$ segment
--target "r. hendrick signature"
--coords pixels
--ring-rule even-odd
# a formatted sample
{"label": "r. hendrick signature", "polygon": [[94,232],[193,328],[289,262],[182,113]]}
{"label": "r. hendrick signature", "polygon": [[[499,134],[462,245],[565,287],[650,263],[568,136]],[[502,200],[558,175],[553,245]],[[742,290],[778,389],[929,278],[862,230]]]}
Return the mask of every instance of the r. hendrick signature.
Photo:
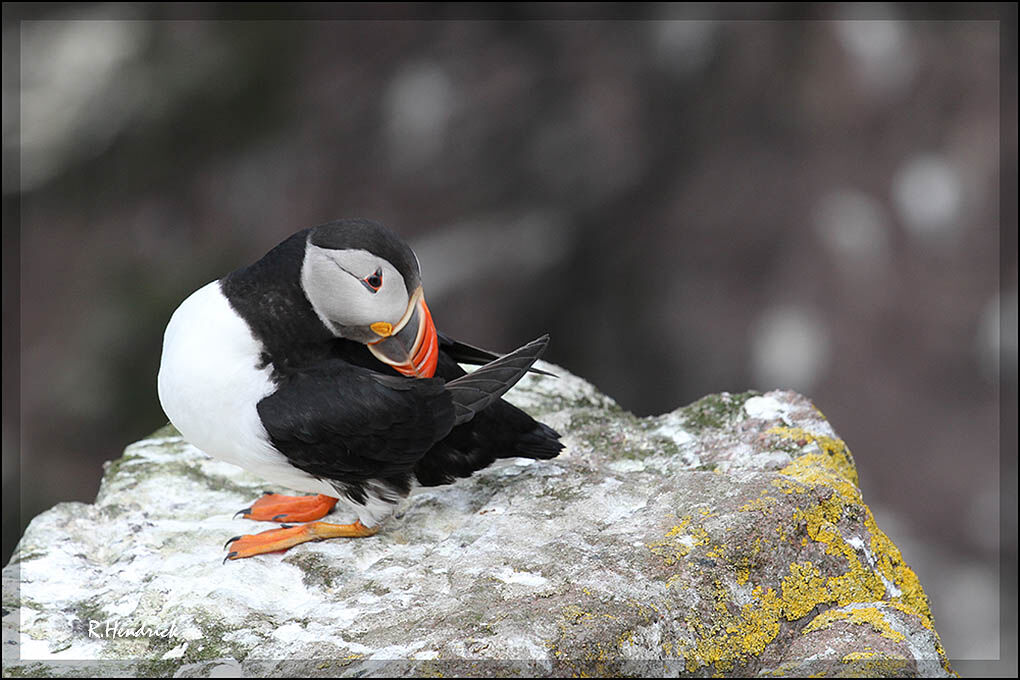
{"label": "r. hendrick signature", "polygon": [[127,637],[140,638],[144,637],[153,638],[169,638],[178,637],[179,633],[175,622],[167,627],[156,627],[143,624],[136,624],[114,619],[105,621],[89,620],[88,634],[89,638],[116,638]]}

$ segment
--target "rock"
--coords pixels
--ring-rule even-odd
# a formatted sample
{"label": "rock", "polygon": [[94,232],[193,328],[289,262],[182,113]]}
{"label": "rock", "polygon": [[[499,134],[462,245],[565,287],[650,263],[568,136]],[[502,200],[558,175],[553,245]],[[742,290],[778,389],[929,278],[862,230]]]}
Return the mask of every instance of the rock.
{"label": "rock", "polygon": [[717,394],[660,417],[637,419],[579,378],[547,365],[560,379],[529,375],[508,397],[563,433],[567,449],[554,461],[506,460],[451,486],[418,490],[377,537],[304,544],[286,552],[222,564],[224,540],[268,526],[231,517],[268,487],[263,481],[186,445],[170,426],[135,444],[108,467],[95,504],[63,503],[33,519],[3,576],[4,675],[473,675],[712,675],[952,675],[924,590],[863,502],[851,453],[810,401],[792,392]]}

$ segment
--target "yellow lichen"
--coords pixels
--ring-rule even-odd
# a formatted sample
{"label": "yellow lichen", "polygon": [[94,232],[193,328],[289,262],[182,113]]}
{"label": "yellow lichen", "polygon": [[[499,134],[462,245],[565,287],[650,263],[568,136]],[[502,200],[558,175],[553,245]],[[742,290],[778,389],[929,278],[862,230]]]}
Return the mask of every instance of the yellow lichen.
{"label": "yellow lichen", "polygon": [[[842,440],[813,433],[801,428],[777,427],[768,432],[803,446],[813,444],[818,447],[795,458],[770,485],[776,492],[797,496],[798,505],[792,512],[793,536],[790,521],[781,522],[775,531],[763,532],[753,538],[748,550],[731,561],[737,586],[751,582],[754,556],[785,543],[819,554],[818,550],[837,560],[827,560],[825,576],[819,563],[801,559],[788,565],[788,574],[774,587],[762,583],[751,590],[751,602],[737,609],[725,585],[716,579],[710,591],[713,607],[707,620],[693,612],[684,619],[691,638],[662,642],[664,654],[684,658],[688,672],[709,666],[715,674],[733,671],[737,664],[760,654],[777,637],[783,620],[798,621],[819,608],[842,607],[856,603],[882,603],[917,617],[924,626],[933,628],[927,600],[914,572],[905,564],[899,551],[876,524],[861,495],[851,452]],[[711,543],[705,527],[693,526],[689,515],[666,532],[664,539],[647,546],[669,565],[676,565],[696,548]],[[857,624],[868,624],[882,636],[901,642],[903,635],[892,629],[879,607],[871,606],[844,612],[833,608],[815,617],[804,631],[817,630],[841,619]],[[768,517],[782,508],[776,497],[765,491],[738,509],[759,512]],[[851,670],[887,672],[899,659],[874,659],[872,665],[861,665],[863,656]],[[712,545],[704,556],[724,560],[730,546]],[[844,538],[843,532],[863,525],[871,539]],[[673,573],[666,581],[672,587],[682,575]],[[945,668],[949,669],[943,649],[935,640]],[[704,509],[698,510],[702,516],[713,516]]]}
{"label": "yellow lichen", "polygon": [[789,564],[790,575],[782,581],[781,588],[782,592],[783,614],[788,620],[796,620],[806,615],[820,603],[827,602],[830,596],[827,589],[826,580],[822,578],[819,570],[810,562]]}
{"label": "yellow lichen", "polygon": [[705,552],[706,557],[714,559],[723,559],[725,550],[725,547],[721,545],[716,545],[709,550]]}
{"label": "yellow lichen", "polygon": [[730,672],[738,661],[760,654],[779,633],[779,613],[781,609],[780,599],[774,589],[757,587],[751,592],[755,602],[742,606],[737,614],[728,606],[732,599],[723,584],[716,580],[713,594],[717,616],[707,624],[695,615],[688,615],[685,620],[689,629],[695,634],[696,642],[683,650],[676,648],[677,655],[684,650],[687,670],[691,673],[704,666],[712,666],[717,673]]}
{"label": "yellow lichen", "polygon": [[777,488],[787,495],[795,493],[802,494],[808,491],[808,487],[806,487],[789,479],[781,478],[783,479],[776,479],[771,482],[771,485]]}
{"label": "yellow lichen", "polygon": [[759,655],[771,641],[778,635],[780,627],[778,613],[780,606],[778,594],[770,587],[762,593],[759,586],[755,597],[757,604],[745,604],[741,609],[742,619],[739,633],[742,651],[752,655]]}
{"label": "yellow lichen", "polygon": [[903,675],[909,663],[907,659],[898,656],[884,655],[869,649],[862,651],[850,653],[841,658],[842,663],[852,667],[839,673],[845,677],[899,677]]}
{"label": "yellow lichen", "polygon": [[[849,568],[843,575],[829,578],[827,585],[835,603],[840,606],[855,602],[885,601],[903,612],[917,617],[923,626],[934,631],[928,600],[915,573],[905,563],[899,550],[877,525],[870,510],[863,502],[858,486],[858,478],[849,449],[842,440],[814,434],[800,428],[779,428],[770,429],[769,433],[800,442],[817,444],[822,453],[811,453],[800,456],[779,472],[809,486],[823,484],[836,491],[833,495],[812,508],[795,512],[795,519],[805,520],[808,536],[811,540],[825,544],[827,553],[841,555],[846,558]],[[869,546],[874,568],[865,567],[853,547],[848,544],[835,525],[847,509],[859,514],[870,537]],[[947,658],[940,642],[935,642],[944,668],[949,669]],[[883,578],[895,587],[895,592],[888,592]]]}
{"label": "yellow lichen", "polygon": [[647,547],[655,554],[662,558],[669,567],[678,563],[692,551],[694,547],[707,544],[710,539],[708,532],[702,527],[695,527],[687,530],[691,520],[691,516],[686,516],[676,525],[666,532],[664,540],[651,543]]}
{"label": "yellow lichen", "polygon": [[725,616],[729,614],[729,610],[728,603],[730,599],[728,590],[720,580],[715,580],[713,584],[714,607],[717,612]]}
{"label": "yellow lichen", "polygon": [[861,495],[857,485],[856,470],[848,459],[837,460],[823,453],[808,453],[797,458],[778,472],[793,478],[810,487],[820,484],[824,484],[832,488],[848,501],[861,502]]}
{"label": "yellow lichen", "polygon": [[669,538],[673,537],[683,532],[692,519],[690,516],[686,516],[681,519],[679,524],[675,525],[666,533],[666,537]]}
{"label": "yellow lichen", "polygon": [[818,615],[803,629],[802,633],[806,634],[817,630],[828,629],[837,621],[845,621],[852,624],[861,625],[870,625],[872,629],[883,637],[899,642],[906,639],[902,633],[893,629],[884,616],[884,612],[877,607],[859,607],[850,610],[842,609],[831,609]]}
{"label": "yellow lichen", "polygon": [[932,617],[927,597],[916,575],[904,561],[899,550],[885,534],[878,527],[869,509],[864,520],[871,537],[870,544],[871,551],[875,558],[877,570],[898,588],[900,594],[892,599],[893,605],[906,613],[917,616],[925,627],[933,630]]}
{"label": "yellow lichen", "polygon": [[673,574],[666,580],[666,588],[670,589],[677,581],[682,580],[683,576],[683,573]]}
{"label": "yellow lichen", "polygon": [[[799,457],[791,465],[802,464],[797,467],[803,469],[810,466],[818,467],[831,472],[851,482],[855,487],[859,486],[858,475],[849,450],[845,443],[840,439],[815,434],[802,428],[780,427],[773,427],[766,434],[773,434],[802,445],[816,443],[822,454],[807,454]],[[806,483],[810,483],[810,480],[800,478],[796,475],[791,475]],[[804,460],[809,456],[815,456],[808,460]]]}
{"label": "yellow lichen", "polygon": [[[768,670],[763,670],[759,671],[759,676],[778,677],[798,677],[802,671],[802,662],[786,662],[779,666]],[[813,674],[806,677],[825,677]]]}
{"label": "yellow lichen", "polygon": [[601,618],[613,620],[617,617],[607,614],[601,613],[594,613],[586,611],[575,605],[569,605],[564,607],[563,614],[564,619],[572,624],[576,624]]}
{"label": "yellow lichen", "polygon": [[738,509],[741,511],[760,511],[767,515],[771,512],[777,500],[775,497],[764,495],[750,501]]}
{"label": "yellow lichen", "polygon": [[[567,648],[561,647],[561,643],[572,638],[570,630],[575,625],[594,625],[615,626],[621,617],[601,612],[593,612],[576,605],[570,605],[563,608],[562,617],[558,623],[559,633],[558,639],[545,641],[546,647],[551,650],[553,655],[572,668],[576,677],[597,677],[614,676],[618,674],[613,665],[621,660],[624,645],[635,645],[635,630],[627,629],[619,630],[616,634],[615,642],[588,641],[580,646],[571,643]],[[628,603],[633,607],[646,625],[657,619],[659,615],[659,608],[632,600]],[[586,595],[594,597],[588,589],[582,589]]]}

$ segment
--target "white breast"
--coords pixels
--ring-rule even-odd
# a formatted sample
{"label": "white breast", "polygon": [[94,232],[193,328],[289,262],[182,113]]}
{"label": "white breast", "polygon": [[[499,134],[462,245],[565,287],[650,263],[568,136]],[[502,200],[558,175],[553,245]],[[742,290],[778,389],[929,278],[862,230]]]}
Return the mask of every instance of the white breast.
{"label": "white breast", "polygon": [[166,330],[158,379],[158,392],[161,405],[172,423],[190,443],[213,457],[238,465],[275,483],[306,492],[337,495],[332,486],[291,466],[283,455],[273,448],[256,409],[258,402],[274,391],[270,367],[259,368],[261,348],[246,323],[230,306],[217,281],[204,286],[186,299],[173,314]]}

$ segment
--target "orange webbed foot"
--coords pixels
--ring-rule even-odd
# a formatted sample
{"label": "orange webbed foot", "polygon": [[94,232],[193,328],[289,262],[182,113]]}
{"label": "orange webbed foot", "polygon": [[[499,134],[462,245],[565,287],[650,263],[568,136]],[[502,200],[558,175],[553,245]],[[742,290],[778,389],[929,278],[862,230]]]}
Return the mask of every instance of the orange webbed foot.
{"label": "orange webbed foot", "polygon": [[237,512],[247,519],[262,521],[301,522],[317,520],[325,516],[333,509],[338,499],[321,494],[314,496],[287,496],[276,494],[266,494],[249,507]]}
{"label": "orange webbed foot", "polygon": [[358,520],[352,524],[341,525],[323,522],[314,522],[298,526],[283,525],[279,528],[269,530],[255,534],[235,537],[226,542],[225,548],[231,550],[223,561],[240,559],[270,552],[282,551],[305,542],[341,537],[368,537],[378,532],[379,527],[367,528]]}

